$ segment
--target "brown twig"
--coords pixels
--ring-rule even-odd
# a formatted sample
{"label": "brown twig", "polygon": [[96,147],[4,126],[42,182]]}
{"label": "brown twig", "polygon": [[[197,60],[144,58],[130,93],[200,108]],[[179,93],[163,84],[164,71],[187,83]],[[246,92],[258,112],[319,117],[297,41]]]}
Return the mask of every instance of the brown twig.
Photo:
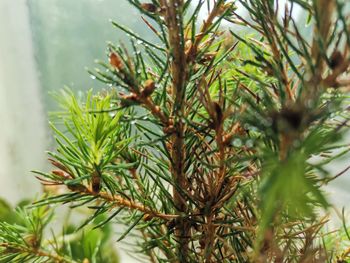
{"label": "brown twig", "polygon": [[[184,114],[185,96],[184,97],[187,77],[187,69],[186,58],[182,36],[183,36],[182,28],[181,27],[182,19],[180,10],[183,6],[183,1],[179,0],[171,0],[167,1],[160,1],[166,11],[165,17],[169,33],[169,42],[172,59],[171,67],[172,81],[172,94],[174,103],[171,117],[174,121],[174,127],[175,131],[171,137],[170,150],[172,161],[172,167],[171,171],[175,184],[184,190],[186,187],[186,182],[184,168],[185,156],[184,143],[185,125],[182,120]],[[178,220],[175,229],[175,237],[177,235],[179,244],[178,249],[179,256],[181,263],[186,261],[189,248],[188,244],[189,240],[189,232],[190,228],[189,223],[183,220]],[[174,202],[179,214],[187,212],[187,204],[182,195],[174,188],[173,193]]]}
{"label": "brown twig", "polygon": [[100,198],[113,204],[113,206],[118,207],[125,207],[133,210],[137,210],[143,213],[149,218],[157,218],[162,219],[167,221],[179,217],[178,215],[166,214],[154,210],[146,206],[127,199],[122,197],[118,195],[112,195],[105,192],[102,192],[96,193],[91,190],[85,187],[85,191],[81,193],[83,193],[95,196]]}

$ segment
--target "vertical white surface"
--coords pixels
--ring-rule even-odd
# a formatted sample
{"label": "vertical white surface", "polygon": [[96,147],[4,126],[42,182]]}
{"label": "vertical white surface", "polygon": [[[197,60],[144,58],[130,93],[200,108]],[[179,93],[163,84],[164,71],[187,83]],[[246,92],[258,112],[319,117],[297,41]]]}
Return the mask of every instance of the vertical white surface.
{"label": "vertical white surface", "polygon": [[26,0],[0,0],[0,183],[0,197],[4,198],[13,204],[26,197],[33,197],[39,190],[39,186],[30,170],[35,169],[45,169],[45,148],[47,148],[46,142],[44,114],[40,97],[40,90],[34,58],[30,27]]}

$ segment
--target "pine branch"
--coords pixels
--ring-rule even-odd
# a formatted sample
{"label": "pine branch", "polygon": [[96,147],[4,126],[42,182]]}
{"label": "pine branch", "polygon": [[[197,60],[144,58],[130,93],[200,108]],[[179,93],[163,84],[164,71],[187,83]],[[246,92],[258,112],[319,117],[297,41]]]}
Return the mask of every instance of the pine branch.
{"label": "pine branch", "polygon": [[[89,91],[84,101],[78,100],[72,92],[66,91],[58,96],[64,110],[57,118],[64,127],[64,132],[52,125],[57,145],[57,151],[49,153],[53,169],[50,173],[36,172],[40,181],[55,193],[37,202],[33,206],[70,203],[72,208],[87,206],[94,211],[80,227],[99,221],[95,227],[103,227],[113,220],[128,227],[119,237],[118,242],[128,236],[136,237],[135,250],[154,262],[252,262],[327,261],[332,253],[340,254],[327,244],[319,246],[324,237],[321,231],[326,221],[314,212],[330,206],[320,187],[344,173],[348,168],[334,177],[326,171],[325,165],[347,153],[350,149],[346,147],[336,154],[330,154],[339,148],[339,142],[348,128],[349,111],[346,105],[347,97],[340,88],[348,84],[349,64],[349,26],[344,9],[345,1],[303,0],[289,0],[283,7],[279,1],[253,0],[238,0],[239,13],[232,1],[201,1],[155,0],[150,1],[128,0],[142,15],[142,20],[157,40],[148,40],[113,21],[115,27],[131,36],[130,46],[108,44],[109,63],[99,62],[104,70],[89,73],[112,88],[95,96]],[[310,20],[298,21],[294,18],[294,6],[300,7]],[[305,36],[299,25],[309,23],[314,30],[312,37]],[[206,6],[208,13],[202,24],[198,23],[200,13]],[[234,24],[230,31],[220,25],[223,20]],[[51,252],[40,247],[40,255],[49,259]],[[16,228],[12,234],[12,240],[21,231]],[[341,250],[343,254],[339,258],[347,258],[347,250]],[[320,161],[309,161],[314,156],[320,157]]]}
{"label": "pine branch", "polygon": [[[5,243],[0,243],[0,247],[5,248],[4,254],[17,254],[22,256],[28,260],[29,257],[32,257],[34,259],[41,259],[45,261],[50,260],[48,261],[52,260],[53,262],[62,263],[73,263],[77,261],[63,257],[56,254],[50,253],[43,250],[38,249],[34,249],[18,246],[17,244]],[[14,260],[13,257],[12,260]]]}
{"label": "pine branch", "polygon": [[[184,143],[185,126],[182,120],[184,113],[186,83],[188,71],[186,61],[184,37],[182,26],[182,15],[181,10],[183,7],[183,1],[179,0],[170,0],[167,2],[163,1],[162,6],[166,11],[166,16],[165,16],[169,34],[169,42],[172,59],[171,67],[172,81],[173,106],[171,118],[173,119],[173,124],[175,132],[172,136],[171,145],[172,174],[176,185],[183,189],[186,189],[185,179],[184,162],[185,158]],[[177,226],[175,226],[175,234],[179,239],[179,246],[178,250],[179,256],[179,260],[183,262],[187,260],[188,249],[188,240],[190,236],[189,229],[189,223],[179,219]],[[187,212],[187,205],[183,196],[174,189],[173,191],[174,203],[179,214],[183,214]]]}

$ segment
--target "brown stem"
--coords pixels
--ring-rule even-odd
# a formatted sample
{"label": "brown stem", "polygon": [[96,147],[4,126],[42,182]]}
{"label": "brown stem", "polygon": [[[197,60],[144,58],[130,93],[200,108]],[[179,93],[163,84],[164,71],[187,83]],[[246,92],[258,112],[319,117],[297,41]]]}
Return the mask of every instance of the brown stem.
{"label": "brown stem", "polygon": [[216,130],[216,142],[219,152],[219,170],[217,178],[217,184],[215,193],[216,197],[219,193],[222,187],[223,182],[225,178],[225,173],[226,169],[225,162],[225,147],[223,139],[223,125],[222,122]]}
{"label": "brown stem", "polygon": [[145,214],[145,216],[149,219],[153,218],[157,218],[162,219],[167,221],[178,217],[178,215],[166,214],[154,210],[146,206],[133,201],[122,197],[117,195],[112,195],[105,192],[102,192],[96,193],[91,190],[87,188],[85,188],[85,190],[78,192],[84,193],[89,195],[93,195],[98,197],[113,204],[114,207],[125,207],[133,210],[137,210]]}
{"label": "brown stem", "polygon": [[[185,125],[182,120],[184,114],[185,96],[185,88],[187,76],[187,67],[183,39],[182,40],[183,34],[181,26],[182,20],[182,16],[183,0],[172,0],[166,1],[162,0],[163,6],[166,10],[166,21],[169,32],[169,38],[170,50],[172,57],[171,69],[172,79],[172,92],[174,104],[171,117],[174,121],[174,127],[176,132],[174,132],[171,138],[171,151],[172,166],[171,170],[174,181],[177,186],[182,189],[186,189],[186,181],[184,169],[185,154],[184,145]],[[176,237],[178,238],[178,253],[180,262],[187,262],[189,258],[187,258],[189,247],[189,240],[190,226],[188,222],[182,219],[178,220],[177,221],[174,232]],[[178,214],[183,214],[187,212],[187,202],[179,192],[174,187],[173,192],[174,201]]]}

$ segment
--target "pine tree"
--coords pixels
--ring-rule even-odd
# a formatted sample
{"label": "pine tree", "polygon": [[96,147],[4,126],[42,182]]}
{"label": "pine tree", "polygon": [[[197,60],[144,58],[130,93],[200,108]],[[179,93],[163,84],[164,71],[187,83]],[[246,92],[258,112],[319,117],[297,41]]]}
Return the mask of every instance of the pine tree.
{"label": "pine tree", "polygon": [[[100,67],[89,73],[106,85],[106,90],[97,94],[90,91],[82,99],[66,88],[57,97],[64,110],[57,114],[52,127],[57,144],[57,151],[49,153],[53,170],[47,173],[36,171],[38,178],[44,186],[59,188],[63,192],[47,195],[32,204],[30,211],[37,211],[50,205],[68,203],[75,207],[89,207],[93,211],[80,228],[93,224],[98,228],[110,222],[126,225],[126,231],[115,237],[120,241],[128,236],[137,237],[132,248],[146,262],[344,262],[350,258],[346,245],[350,240],[343,211],[344,229],[334,234],[326,232],[327,212],[331,206],[321,188],[346,171],[333,175],[327,172],[325,165],[347,153],[350,147],[341,140],[348,129],[348,104],[350,31],[349,16],[345,11],[349,3],[339,0],[289,0],[285,5],[273,0],[239,0],[235,1],[215,0],[153,0],[147,3],[136,0],[128,0],[141,14],[141,18],[159,40],[150,42],[117,22],[112,22],[115,27],[125,32],[130,38],[130,44],[108,44],[108,60],[99,62]],[[5,262],[25,262],[32,260],[38,262],[80,262],[64,249],[51,249],[40,242],[41,230],[32,232],[32,238],[19,238],[25,228],[1,222],[0,236],[1,258]],[[294,9],[302,9],[306,16],[305,20],[296,22]],[[47,216],[43,216],[28,226],[45,226]],[[307,36],[301,32],[306,24],[313,31]],[[105,262],[90,256],[86,256],[85,262]],[[207,11],[207,15],[202,22],[201,11]],[[103,215],[105,219],[96,224],[96,220]],[[240,10],[245,10],[247,16],[242,15]]]}

